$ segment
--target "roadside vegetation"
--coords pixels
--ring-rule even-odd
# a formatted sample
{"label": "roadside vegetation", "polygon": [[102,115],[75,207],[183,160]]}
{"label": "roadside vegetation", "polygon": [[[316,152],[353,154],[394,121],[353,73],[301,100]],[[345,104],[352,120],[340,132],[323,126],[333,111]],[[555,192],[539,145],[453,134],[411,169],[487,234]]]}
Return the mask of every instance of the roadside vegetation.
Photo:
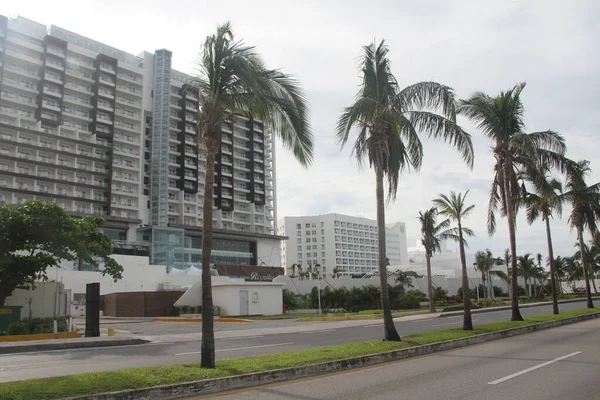
{"label": "roadside vegetation", "polygon": [[215,368],[202,368],[199,363],[129,369],[38,379],[0,383],[0,400],[47,400],[163,385],[217,378],[305,365],[373,354],[433,343],[518,327],[530,324],[551,321],[600,311],[599,307],[594,309],[577,309],[564,312],[559,316],[552,314],[526,317],[524,321],[503,321],[479,325],[475,325],[473,330],[467,331],[458,328],[441,330],[406,336],[400,342],[376,340],[371,340],[332,346],[270,354],[237,359],[217,360]]}

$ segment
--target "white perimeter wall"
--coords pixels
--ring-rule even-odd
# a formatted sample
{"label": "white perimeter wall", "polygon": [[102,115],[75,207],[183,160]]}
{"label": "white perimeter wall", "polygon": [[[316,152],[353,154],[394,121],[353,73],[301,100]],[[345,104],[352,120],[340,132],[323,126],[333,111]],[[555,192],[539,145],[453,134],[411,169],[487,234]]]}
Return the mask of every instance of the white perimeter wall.
{"label": "white perimeter wall", "polygon": [[281,241],[277,240],[262,238],[258,238],[257,243],[257,265],[262,266],[266,266],[281,267]]}
{"label": "white perimeter wall", "polygon": [[5,306],[22,306],[21,313],[21,320],[29,316],[29,307],[28,300],[32,299],[31,307],[32,317],[36,318],[60,316],[69,315],[66,306],[71,299],[69,291],[65,291],[63,285],[55,282],[42,282],[36,284],[34,290],[17,289],[11,296],[6,299]]}

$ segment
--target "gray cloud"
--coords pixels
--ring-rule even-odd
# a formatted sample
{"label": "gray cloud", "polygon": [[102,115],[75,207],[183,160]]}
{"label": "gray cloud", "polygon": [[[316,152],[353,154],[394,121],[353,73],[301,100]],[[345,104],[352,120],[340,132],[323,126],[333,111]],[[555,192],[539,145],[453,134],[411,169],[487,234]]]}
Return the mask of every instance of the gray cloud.
{"label": "gray cloud", "polygon": [[[84,3],[66,0],[58,8],[52,3],[34,0],[26,3],[10,2],[2,7],[7,14],[18,13],[32,19],[59,25],[133,53],[165,47],[174,51],[174,67],[190,72],[203,39],[222,21],[231,20],[237,33],[261,52],[269,66],[295,73],[306,88],[316,140],[315,164],[309,169],[301,168],[290,154],[279,147],[277,155],[278,216],[333,212],[375,217],[374,174],[367,168],[361,171],[350,158],[350,147],[340,151],[333,138],[335,124],[342,108],[352,102],[359,83],[357,64],[362,45],[384,37],[389,45],[393,71],[402,85],[433,79],[455,88],[458,96],[465,97],[478,90],[493,94],[511,87],[517,82],[527,81],[524,97],[527,127],[530,131],[553,129],[565,134],[571,158],[591,160],[593,168],[600,169],[597,151],[600,147],[599,79],[600,57],[598,51],[600,3],[590,0],[563,2],[545,0],[488,2],[473,0],[403,2],[380,0],[368,2],[334,0],[326,1],[308,0],[295,3],[267,0],[250,3],[236,0],[221,2],[182,0],[167,3],[157,0],[134,0],[124,3],[113,0],[96,0]],[[493,160],[489,150],[490,143],[469,123],[461,120],[467,130],[473,134],[476,156],[475,168],[470,172],[454,151],[439,143],[425,141],[425,159],[422,171],[403,174],[396,202],[387,206],[387,221],[406,221],[409,237],[418,237],[417,212],[431,205],[431,200],[441,192],[471,190],[468,198],[477,208],[466,223],[478,233],[470,242],[472,251],[488,247],[499,254],[508,246],[505,220],[499,220],[498,233],[490,239],[485,228],[487,200]],[[541,221],[529,227],[521,217],[518,222],[518,252],[546,253],[545,234]],[[552,223],[557,254],[572,254],[575,237],[563,216]],[[84,18],[85,13],[93,13],[95,19]],[[596,171],[589,181],[600,180]],[[115,28],[106,30],[106,20]]]}

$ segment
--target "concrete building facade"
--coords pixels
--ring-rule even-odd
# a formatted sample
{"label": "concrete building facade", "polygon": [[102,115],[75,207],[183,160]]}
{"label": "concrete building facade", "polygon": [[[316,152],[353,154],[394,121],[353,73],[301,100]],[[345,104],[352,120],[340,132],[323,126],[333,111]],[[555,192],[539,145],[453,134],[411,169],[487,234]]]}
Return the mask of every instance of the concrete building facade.
{"label": "concrete building facade", "polygon": [[[367,273],[377,271],[378,253],[378,246],[377,225],[376,221],[365,218],[332,213],[317,216],[285,217],[278,221],[278,234],[288,236],[288,240],[282,243],[281,253],[282,259],[281,264],[289,275],[292,264],[299,264],[305,267],[317,264],[321,265],[321,272],[324,276],[333,273],[334,269],[344,275]],[[386,225],[386,243],[387,255],[392,265],[408,264],[406,234],[406,228],[403,222]]]}
{"label": "concrete building facade", "polygon": [[[196,143],[196,128],[199,100],[191,85],[193,78],[172,68],[172,53],[164,49],[133,55],[53,25],[48,27],[22,17],[10,18],[0,16],[0,203],[16,204],[35,199],[58,204],[74,216],[99,215],[107,219],[105,231],[115,242],[116,253],[147,255],[153,263],[177,268],[201,263],[202,215],[206,157]],[[257,256],[261,247],[275,248],[278,256],[280,237],[275,235],[276,212],[273,135],[258,120],[239,116],[223,125],[221,147],[217,160],[215,182],[215,244],[213,255],[215,263],[243,263],[255,265],[268,262]]]}

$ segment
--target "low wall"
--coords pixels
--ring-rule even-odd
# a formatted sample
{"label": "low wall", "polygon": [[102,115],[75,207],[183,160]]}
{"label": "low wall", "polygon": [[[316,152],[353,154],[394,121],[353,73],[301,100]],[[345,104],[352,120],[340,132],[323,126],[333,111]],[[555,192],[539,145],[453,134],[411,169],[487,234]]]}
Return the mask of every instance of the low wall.
{"label": "low wall", "polygon": [[63,284],[55,282],[37,282],[33,290],[25,289],[18,289],[9,297],[5,300],[5,306],[21,306],[21,319],[28,318],[30,309],[29,300],[31,300],[31,313],[33,318],[41,318],[70,315],[67,307],[71,299],[71,291],[65,290]]}
{"label": "low wall", "polygon": [[119,317],[153,317],[168,316],[174,308],[174,303],[185,293],[181,291],[161,291],[159,292],[138,292],[114,293],[102,296],[104,307],[104,316]]}

